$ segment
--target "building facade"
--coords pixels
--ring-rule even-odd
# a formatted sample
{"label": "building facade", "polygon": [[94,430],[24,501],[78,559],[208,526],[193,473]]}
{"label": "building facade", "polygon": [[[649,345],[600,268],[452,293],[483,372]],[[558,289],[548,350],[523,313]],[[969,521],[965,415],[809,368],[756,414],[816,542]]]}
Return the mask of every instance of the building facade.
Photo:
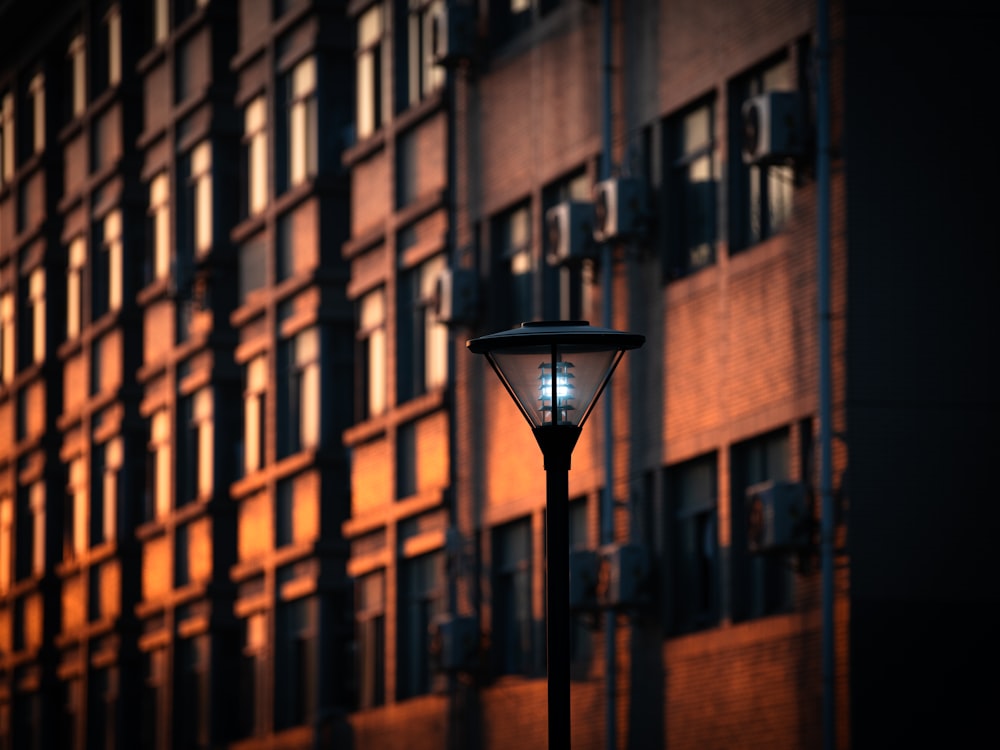
{"label": "building facade", "polygon": [[349,703],[352,620],[340,528],[348,508],[349,466],[339,438],[351,415],[340,403],[353,384],[348,346],[353,328],[340,249],[348,235],[347,184],[339,154],[351,123],[351,36],[340,4],[155,2],[12,3],[3,9],[3,102],[0,266],[3,270],[3,383],[0,398],[0,510],[3,516],[0,741],[9,748],[310,747],[314,737],[333,737]]}
{"label": "building facade", "polygon": [[[357,303],[357,419],[344,438],[353,455],[349,569],[358,586],[359,709],[351,721],[358,747],[545,747],[545,485],[541,454],[500,383],[464,342],[529,320],[580,320],[646,335],[645,347],[628,354],[576,447],[570,479],[571,569],[582,582],[596,559],[610,578],[574,601],[572,719],[575,747],[880,747],[926,741],[960,742],[985,726],[985,700],[956,677],[984,657],[997,662],[986,633],[996,592],[973,548],[990,545],[986,532],[958,519],[987,488],[985,471],[969,467],[988,434],[982,414],[996,415],[997,397],[981,377],[973,342],[989,339],[988,284],[973,268],[996,267],[982,213],[996,187],[977,169],[954,167],[948,144],[977,116],[950,77],[972,92],[985,85],[982,23],[994,13],[970,2],[916,16],[877,2],[453,2],[428,8],[439,19],[427,33],[423,3],[359,2],[348,9],[358,24],[357,143],[344,154],[353,185],[349,297]],[[990,142],[974,163],[997,166],[997,148]],[[933,259],[945,249],[963,259],[944,269]],[[953,605],[972,614],[955,623]]]}
{"label": "building facade", "polygon": [[546,748],[546,484],[541,453],[503,387],[467,340],[534,320],[574,320],[644,334],[645,346],[627,355],[584,428],[570,470],[572,746],[576,748],[877,748],[926,744],[963,747],[989,729],[990,692],[970,686],[969,674],[996,665],[996,585],[988,574],[993,510],[985,451],[999,404],[984,347],[993,337],[997,260],[987,238],[999,150],[981,131],[981,94],[991,82],[988,33],[997,13],[965,0],[921,14],[860,0],[467,0],[152,0],[0,3],[0,748],[407,748]]}

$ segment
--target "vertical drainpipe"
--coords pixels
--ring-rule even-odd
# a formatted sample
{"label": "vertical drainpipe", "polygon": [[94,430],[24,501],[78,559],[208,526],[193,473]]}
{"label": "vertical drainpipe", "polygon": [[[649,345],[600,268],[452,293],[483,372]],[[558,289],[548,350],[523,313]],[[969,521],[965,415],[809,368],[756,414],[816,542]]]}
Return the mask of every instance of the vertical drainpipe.
{"label": "vertical drainpipe", "polygon": [[[449,501],[447,507],[448,526],[458,540],[458,550],[446,550],[446,613],[457,617],[457,577],[464,551],[459,529],[457,471],[458,448],[457,431],[458,418],[456,337],[455,328],[449,328],[446,367],[448,375],[448,386],[446,399],[449,423],[448,470]],[[456,83],[458,68],[450,65],[445,68],[446,124],[446,230],[445,249],[449,268],[459,268],[460,260],[457,244],[457,161],[456,106],[457,100]],[[457,691],[459,687],[456,675],[449,670],[447,677],[448,719],[446,726],[446,748],[461,748],[464,730],[460,722]]]}
{"label": "vertical drainpipe", "polygon": [[[602,180],[611,177],[612,144],[611,59],[612,34],[611,29],[611,0],[603,0],[601,24],[602,30],[602,156],[600,160],[600,176]],[[612,486],[614,477],[613,391],[609,387],[603,395],[605,485],[601,496],[600,517],[600,541],[602,546],[614,542],[614,507]],[[605,682],[605,750],[615,750],[617,733],[616,722],[616,621],[614,612],[609,609],[604,614],[605,652],[606,669]],[[612,317],[612,249],[610,241],[601,244],[602,314],[604,325],[609,328],[614,328]]]}
{"label": "vertical drainpipe", "polygon": [[833,551],[835,530],[831,459],[831,399],[830,284],[829,274],[830,258],[830,201],[829,192],[830,170],[829,13],[828,0],[818,0],[817,15],[817,235],[817,267],[819,340],[819,386],[821,527],[820,531],[822,620],[821,647],[823,749],[833,750],[836,744],[835,715],[834,615],[834,566]]}

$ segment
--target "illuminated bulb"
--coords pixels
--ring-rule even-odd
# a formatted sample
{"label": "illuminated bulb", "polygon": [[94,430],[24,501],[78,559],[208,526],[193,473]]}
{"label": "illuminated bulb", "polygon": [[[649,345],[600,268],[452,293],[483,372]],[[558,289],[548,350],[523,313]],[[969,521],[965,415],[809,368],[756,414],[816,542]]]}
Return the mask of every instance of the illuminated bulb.
{"label": "illuminated bulb", "polygon": [[[539,379],[539,409],[542,419],[542,423],[554,423],[558,424],[567,422],[568,412],[575,409],[573,402],[575,388],[572,382],[574,375],[570,371],[573,366],[571,362],[556,362],[555,383],[555,401],[553,405],[553,387],[552,366],[551,362],[544,362],[539,365],[541,372]],[[558,412],[553,420],[553,412]]]}

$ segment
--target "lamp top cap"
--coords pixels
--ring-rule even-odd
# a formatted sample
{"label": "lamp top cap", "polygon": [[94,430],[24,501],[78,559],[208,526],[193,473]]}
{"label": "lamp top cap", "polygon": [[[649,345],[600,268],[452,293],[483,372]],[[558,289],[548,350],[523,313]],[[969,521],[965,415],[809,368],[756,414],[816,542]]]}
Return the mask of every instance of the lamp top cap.
{"label": "lamp top cap", "polygon": [[487,335],[467,341],[467,346],[471,352],[483,354],[500,349],[529,348],[557,345],[571,346],[575,349],[591,349],[596,351],[636,349],[644,344],[645,337],[640,334],[619,331],[607,328],[592,326],[586,321],[570,320],[572,321],[542,321],[524,322],[519,327]]}

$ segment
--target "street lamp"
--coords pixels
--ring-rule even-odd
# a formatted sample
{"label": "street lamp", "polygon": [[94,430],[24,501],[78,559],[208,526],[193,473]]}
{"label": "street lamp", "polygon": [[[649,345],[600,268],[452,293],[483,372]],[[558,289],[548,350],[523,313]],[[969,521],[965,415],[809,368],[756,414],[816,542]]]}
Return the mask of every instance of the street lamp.
{"label": "street lamp", "polygon": [[590,326],[586,321],[545,321],[524,323],[518,328],[487,335],[466,342],[471,353],[484,354],[530,426],[543,455],[546,478],[547,618],[548,731],[550,748],[570,748],[570,736],[568,475],[572,453],[584,423],[626,351],[642,346],[645,339],[643,335]]}

